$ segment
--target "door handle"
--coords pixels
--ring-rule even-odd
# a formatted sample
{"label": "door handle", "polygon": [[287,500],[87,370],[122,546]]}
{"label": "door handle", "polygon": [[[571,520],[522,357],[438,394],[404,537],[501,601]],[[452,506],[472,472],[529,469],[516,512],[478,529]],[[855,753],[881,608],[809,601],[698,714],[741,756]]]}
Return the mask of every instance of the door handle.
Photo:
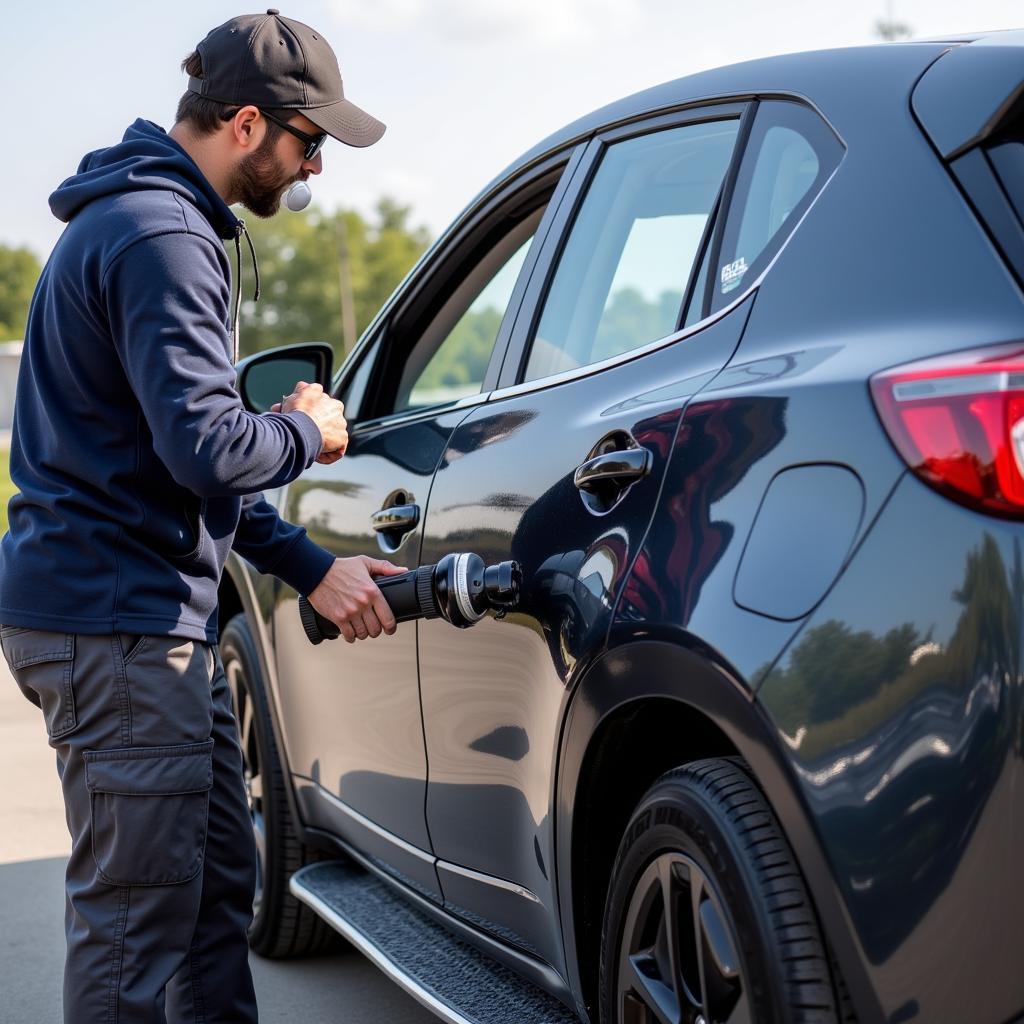
{"label": "door handle", "polygon": [[394,505],[371,514],[371,523],[373,530],[379,533],[405,533],[413,529],[419,524],[420,510],[417,504]]}
{"label": "door handle", "polygon": [[652,465],[652,457],[648,448],[636,447],[605,453],[588,460],[579,466],[574,473],[574,484],[579,489],[592,494],[610,485],[620,489],[626,488],[649,473]]}

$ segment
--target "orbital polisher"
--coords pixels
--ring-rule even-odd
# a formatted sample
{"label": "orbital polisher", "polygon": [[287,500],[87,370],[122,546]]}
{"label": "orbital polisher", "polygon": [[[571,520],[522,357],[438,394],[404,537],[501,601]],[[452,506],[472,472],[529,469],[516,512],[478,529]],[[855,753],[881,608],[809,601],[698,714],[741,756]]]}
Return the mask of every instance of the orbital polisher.
{"label": "orbital polisher", "polygon": [[[516,561],[504,561],[487,567],[481,557],[473,553],[446,554],[439,562],[398,575],[373,578],[399,622],[421,619],[442,618],[458,628],[467,628],[482,619],[488,610],[493,610],[499,619],[518,604],[522,582],[521,569]],[[299,597],[300,616],[307,636],[313,644],[339,637],[340,629],[334,622],[319,614],[305,597]]]}

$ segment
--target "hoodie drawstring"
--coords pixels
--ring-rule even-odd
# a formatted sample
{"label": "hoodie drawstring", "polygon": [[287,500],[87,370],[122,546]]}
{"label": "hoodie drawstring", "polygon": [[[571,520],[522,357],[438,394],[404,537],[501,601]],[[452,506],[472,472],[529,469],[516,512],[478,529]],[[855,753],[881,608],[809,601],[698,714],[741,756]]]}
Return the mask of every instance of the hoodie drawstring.
{"label": "hoodie drawstring", "polygon": [[253,242],[245,226],[244,220],[239,219],[235,233],[236,263],[236,295],[233,314],[233,362],[237,364],[239,357],[239,321],[241,298],[241,253],[240,236],[244,234],[249,246],[254,269],[255,283],[254,302],[258,302],[260,295],[260,283],[258,263]]}

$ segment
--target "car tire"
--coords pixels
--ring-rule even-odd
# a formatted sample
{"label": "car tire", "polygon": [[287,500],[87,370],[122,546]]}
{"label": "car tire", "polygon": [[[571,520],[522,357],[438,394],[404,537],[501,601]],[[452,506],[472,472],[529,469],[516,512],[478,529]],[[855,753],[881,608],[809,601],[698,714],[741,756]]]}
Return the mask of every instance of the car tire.
{"label": "car tire", "polygon": [[220,639],[220,651],[238,728],[248,800],[257,847],[258,870],[252,922],[248,930],[249,947],[262,956],[276,958],[310,955],[346,947],[348,943],[308,907],[295,898],[288,889],[289,878],[300,867],[325,858],[322,853],[303,844],[297,836],[285,788],[286,782],[274,735],[264,682],[251,630],[244,614],[235,615],[227,624]]}
{"label": "car tire", "polygon": [[770,807],[739,758],[699,760],[666,773],[651,786],[633,813],[618,850],[606,904],[601,943],[600,982],[600,1019],[603,1024],[625,1024],[665,1019],[708,1024],[833,1024],[838,1018],[828,955],[804,881]]}

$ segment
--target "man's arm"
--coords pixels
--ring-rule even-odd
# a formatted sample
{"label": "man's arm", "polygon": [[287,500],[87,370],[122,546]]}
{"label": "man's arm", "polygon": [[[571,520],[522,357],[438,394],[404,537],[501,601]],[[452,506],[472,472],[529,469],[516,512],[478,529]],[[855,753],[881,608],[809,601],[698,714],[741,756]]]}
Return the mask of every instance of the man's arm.
{"label": "man's arm", "polygon": [[142,239],[118,255],[106,272],[102,288],[114,344],[154,439],[154,448],[177,482],[201,496],[243,495],[294,481],[320,454],[324,439],[311,414],[298,410],[260,415],[247,412],[236,389],[227,328],[229,294],[214,245],[200,236],[183,232]]}
{"label": "man's arm", "polygon": [[287,522],[281,518],[276,508],[266,501],[261,492],[243,497],[240,518],[232,546],[235,551],[249,562],[261,573],[274,575],[305,596],[312,594],[325,576],[335,560],[334,556],[309,538],[305,528]]}

